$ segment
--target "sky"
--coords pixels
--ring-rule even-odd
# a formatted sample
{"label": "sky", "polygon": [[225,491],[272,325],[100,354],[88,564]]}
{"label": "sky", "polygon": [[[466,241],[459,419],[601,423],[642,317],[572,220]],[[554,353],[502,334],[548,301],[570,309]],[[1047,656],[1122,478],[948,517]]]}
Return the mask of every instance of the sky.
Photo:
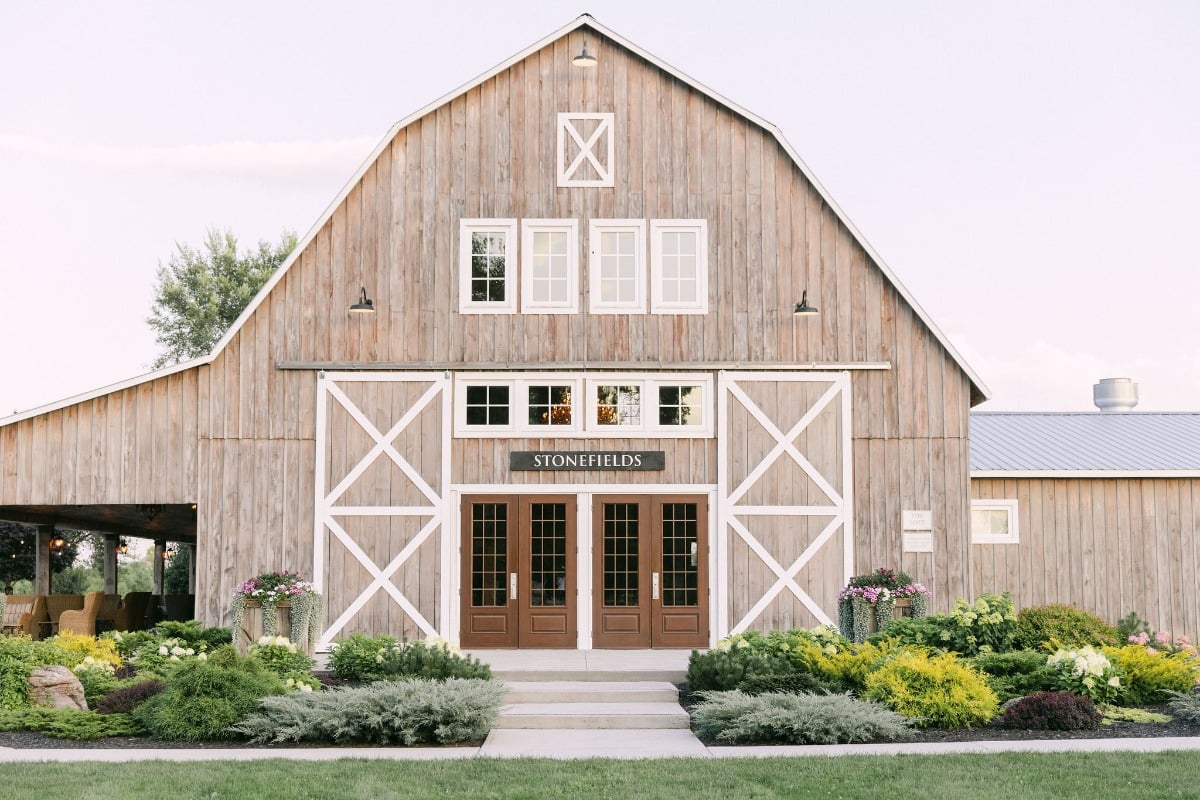
{"label": "sky", "polygon": [[244,246],[309,230],[391,125],[586,13],[716,92],[779,126],[811,170],[992,392],[980,410],[1094,410],[1090,386],[1102,377],[1130,377],[1140,384],[1140,410],[1200,411],[1200,264],[1192,238],[1200,216],[1200,2],[755,2],[450,2],[108,2],[0,2],[0,417],[146,373],[159,348],[147,323],[157,270],[181,243],[199,244],[209,229],[232,229]]}

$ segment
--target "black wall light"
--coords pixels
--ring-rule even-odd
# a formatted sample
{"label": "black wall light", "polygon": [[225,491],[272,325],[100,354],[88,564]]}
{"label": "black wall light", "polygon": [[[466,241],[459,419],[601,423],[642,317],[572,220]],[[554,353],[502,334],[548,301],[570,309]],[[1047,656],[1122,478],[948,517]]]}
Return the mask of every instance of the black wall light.
{"label": "black wall light", "polygon": [[596,66],[598,62],[597,58],[588,51],[587,46],[586,34],[584,37],[582,50],[580,54],[576,55],[572,60],[574,66],[586,68],[592,68]]}
{"label": "black wall light", "polygon": [[801,300],[796,304],[793,313],[793,317],[811,316],[819,315],[819,310],[815,307],[808,305],[807,288],[803,292]]}
{"label": "black wall light", "polygon": [[349,311],[355,313],[373,313],[375,310],[372,300],[367,297],[365,287],[361,287],[359,300],[350,306]]}

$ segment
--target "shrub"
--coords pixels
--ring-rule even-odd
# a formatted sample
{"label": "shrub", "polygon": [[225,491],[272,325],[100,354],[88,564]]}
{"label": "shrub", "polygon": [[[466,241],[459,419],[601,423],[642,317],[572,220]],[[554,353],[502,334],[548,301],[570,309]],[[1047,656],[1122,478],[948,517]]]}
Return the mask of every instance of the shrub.
{"label": "shrub", "polygon": [[1116,666],[1101,652],[1089,645],[1075,650],[1059,649],[1046,660],[1053,688],[1086,696],[1098,703],[1113,703],[1124,693],[1121,669]]}
{"label": "shrub", "polygon": [[234,726],[234,730],[257,743],[269,742],[329,741],[338,743],[417,744],[454,744],[482,740],[498,716],[505,692],[503,685],[486,680],[450,678],[444,681],[417,679],[401,681],[383,681],[360,687],[347,687],[323,692],[263,698],[260,710]]}
{"label": "shrub", "polygon": [[1200,726],[1200,693],[1194,690],[1186,693],[1176,693],[1169,705],[1171,711],[1176,717],[1180,718],[1193,725]]}
{"label": "shrub", "polygon": [[906,716],[919,718],[919,726],[968,727],[989,722],[997,713],[998,701],[983,676],[950,653],[933,656],[917,651],[902,651],[886,659],[875,671],[866,676],[864,697],[881,701],[894,710]]}
{"label": "shrub", "polygon": [[158,637],[150,631],[112,631],[101,634],[100,639],[105,640],[111,640],[118,654],[124,658],[130,658],[144,645],[152,641],[157,642]]}
{"label": "shrub", "polygon": [[1118,642],[1116,629],[1094,614],[1068,605],[1052,604],[1024,609],[1017,615],[1017,629],[1015,644],[1018,648],[1035,649],[1052,640],[1061,647],[1074,648],[1089,645],[1097,647],[1104,645],[1114,645]]}
{"label": "shrub", "polygon": [[116,687],[118,682],[113,665],[106,661],[97,661],[91,656],[87,656],[84,660],[75,666],[72,670],[80,682],[84,690],[87,703],[91,707],[100,700],[103,696]]}
{"label": "shrub", "polygon": [[986,674],[988,683],[1001,702],[1016,697],[1021,697],[1052,689],[1050,670],[1047,666],[1045,654],[1031,650],[1018,650],[1005,653],[982,653],[970,660],[972,666]]}
{"label": "shrub", "polygon": [[230,645],[217,649],[208,660],[191,660],[177,667],[171,676],[167,688],[136,707],[132,716],[153,736],[167,740],[196,741],[232,738],[230,727],[255,711],[260,698],[285,692],[283,682],[257,660],[238,656]]}
{"label": "shrub", "polygon": [[1017,631],[1017,619],[1011,595],[1007,591],[1001,595],[991,594],[980,594],[972,604],[961,599],[957,599],[950,615],[954,622],[948,648],[964,655],[973,655],[981,651],[1003,652],[1013,649],[1013,641]]}
{"label": "shrub", "polygon": [[1130,641],[1132,637],[1142,634],[1151,635],[1153,634],[1148,622],[1144,619],[1135,611],[1130,611],[1127,615],[1121,618],[1116,625],[1118,641],[1123,643]]}
{"label": "shrub", "polygon": [[699,733],[706,738],[729,744],[777,743],[782,744],[826,744],[897,740],[911,737],[910,720],[876,703],[856,700],[848,694],[794,694],[776,693],[751,696],[739,691],[703,693],[703,701],[692,708],[692,716]]}
{"label": "shrub", "polygon": [[751,683],[767,686],[776,683],[782,684],[792,679],[803,671],[789,658],[781,654],[774,654],[745,647],[728,650],[713,650],[706,653],[693,652],[689,660],[688,677],[689,691],[732,690]]}
{"label": "shrub", "polygon": [[867,643],[878,643],[889,639],[901,646],[947,649],[951,639],[954,625],[953,618],[945,614],[937,614],[919,618],[909,617],[891,620],[881,629],[867,638]]}
{"label": "shrub", "polygon": [[39,731],[56,738],[86,740],[112,736],[135,736],[144,732],[131,717],[123,714],[99,715],[92,712],[67,709],[24,708],[0,711],[0,730],[11,731]]}
{"label": "shrub", "polygon": [[204,649],[205,645],[201,644],[199,650],[189,645],[185,640],[173,638],[157,639],[145,641],[130,658],[130,662],[140,673],[165,677],[171,675],[181,664],[208,659],[208,655]]}
{"label": "shrub", "polygon": [[56,648],[69,656],[71,663],[62,664],[72,668],[89,658],[94,662],[102,662],[107,663],[114,667],[119,667],[122,663],[121,658],[116,649],[114,642],[108,639],[100,639],[84,634],[62,633],[46,640],[46,644]]}
{"label": "shrub", "polygon": [[95,711],[100,714],[127,714],[146,700],[164,690],[167,686],[163,682],[155,679],[151,679],[115,688],[103,697],[95,706]]}
{"label": "shrub", "polygon": [[1173,692],[1185,692],[1193,687],[1200,672],[1200,661],[1184,653],[1161,652],[1135,643],[1121,647],[1104,647],[1104,654],[1125,674],[1123,702],[1129,705],[1145,705],[1162,702]]}
{"label": "shrub", "polygon": [[1030,730],[1059,730],[1064,731],[1094,729],[1100,724],[1101,714],[1089,698],[1069,692],[1040,692],[1017,700],[1003,715],[999,723],[1001,727]]}
{"label": "shrub", "polygon": [[744,679],[735,687],[746,695],[755,696],[765,694],[827,694],[836,693],[838,689],[835,684],[809,672],[794,672],[790,674],[758,675]]}
{"label": "shrub", "polygon": [[206,627],[198,619],[186,621],[161,621],[154,627],[158,639],[178,639],[183,646],[192,648],[198,651],[211,651],[223,645],[231,642],[232,632],[230,628],[222,627]]}
{"label": "shrub", "polygon": [[305,691],[321,688],[320,682],[312,676],[310,671],[315,661],[284,636],[262,636],[249,648],[249,656],[261,662],[268,669],[283,679],[287,688]]}
{"label": "shrub", "polygon": [[42,665],[56,665],[72,667],[82,659],[77,653],[67,652],[51,640],[35,642],[25,635],[0,637],[0,709],[17,709],[29,706],[28,689],[28,680],[33,670]]}
{"label": "shrub", "polygon": [[434,679],[463,678],[490,679],[491,668],[472,657],[464,657],[440,639],[423,642],[400,643],[392,637],[383,635],[372,637],[356,632],[345,639],[331,644],[328,665],[338,679],[362,681],[417,677]]}

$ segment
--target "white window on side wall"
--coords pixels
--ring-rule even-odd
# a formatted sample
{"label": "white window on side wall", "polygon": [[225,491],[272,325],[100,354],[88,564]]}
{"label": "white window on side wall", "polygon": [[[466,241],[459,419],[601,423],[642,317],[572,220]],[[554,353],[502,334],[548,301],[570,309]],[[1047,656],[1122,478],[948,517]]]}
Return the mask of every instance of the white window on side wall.
{"label": "white window on side wall", "polygon": [[459,397],[456,407],[456,424],[460,431],[475,431],[494,434],[513,430],[516,419],[514,380],[474,380],[458,384],[457,389]]}
{"label": "white window on side wall", "polygon": [[548,220],[530,219],[522,222],[522,311],[526,313],[573,313],[578,311],[579,281],[578,250],[578,224],[576,220]]}
{"label": "white window on side wall", "polygon": [[516,253],[516,240],[517,224],[515,219],[463,219],[460,224],[459,261],[460,285],[459,312],[472,314],[487,313],[511,314],[517,311]]}
{"label": "white window on side wall", "polygon": [[613,435],[622,435],[629,432],[636,432],[644,430],[644,380],[615,376],[610,380],[602,379],[588,381],[590,405],[588,428],[598,431],[611,430]]}
{"label": "white window on side wall", "polygon": [[705,220],[650,220],[651,255],[651,312],[666,314],[702,314],[708,311],[708,258],[707,225]]}
{"label": "white window on side wall", "polygon": [[594,313],[632,314],[646,312],[645,220],[594,220],[589,221],[589,310]]}
{"label": "white window on side wall", "polygon": [[706,376],[681,376],[677,378],[661,378],[648,382],[650,418],[647,430],[664,435],[680,436],[708,436],[713,430],[711,405],[712,401],[711,379]]}
{"label": "white window on side wall", "polygon": [[978,499],[971,502],[971,539],[973,544],[1015,544],[1019,542],[1018,516],[1018,501],[1014,499],[994,499],[982,500]]}

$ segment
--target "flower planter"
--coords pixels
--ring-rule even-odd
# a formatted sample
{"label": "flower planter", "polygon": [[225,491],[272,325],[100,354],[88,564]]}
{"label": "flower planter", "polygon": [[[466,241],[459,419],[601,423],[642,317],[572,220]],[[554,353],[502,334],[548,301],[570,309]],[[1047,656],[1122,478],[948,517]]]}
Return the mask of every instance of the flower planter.
{"label": "flower planter", "polygon": [[258,601],[245,600],[242,622],[235,634],[235,645],[239,653],[246,655],[249,646],[265,635],[284,636],[291,639],[291,603],[287,600],[280,601],[275,607],[276,623],[274,630],[268,630],[264,622],[263,604]]}

